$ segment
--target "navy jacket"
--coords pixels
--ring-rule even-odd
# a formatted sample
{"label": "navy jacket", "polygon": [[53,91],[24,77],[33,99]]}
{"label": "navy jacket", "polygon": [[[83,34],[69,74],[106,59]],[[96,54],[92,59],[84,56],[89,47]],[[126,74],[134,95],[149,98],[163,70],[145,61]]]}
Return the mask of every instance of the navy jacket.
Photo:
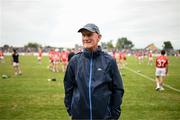
{"label": "navy jacket", "polygon": [[123,86],[122,79],[119,73],[117,65],[115,61],[111,56],[104,52],[99,48],[98,48],[92,53],[91,53],[86,49],[84,49],[84,51],[73,56],[68,65],[64,78],[65,100],[64,98],[65,105],[70,116],[71,114],[73,120],[74,119],[118,119],[120,115],[121,111],[121,110],[120,106],[122,102],[122,98],[124,91]]}

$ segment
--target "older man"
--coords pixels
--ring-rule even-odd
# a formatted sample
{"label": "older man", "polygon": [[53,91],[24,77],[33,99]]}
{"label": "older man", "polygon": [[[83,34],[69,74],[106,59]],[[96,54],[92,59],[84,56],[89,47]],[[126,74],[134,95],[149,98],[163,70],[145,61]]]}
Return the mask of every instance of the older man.
{"label": "older man", "polygon": [[68,65],[65,75],[64,79],[65,97],[65,105],[70,116],[72,116],[72,119],[91,119],[89,120],[96,119],[118,119],[120,116],[121,110],[120,108],[124,91],[123,86],[122,79],[119,73],[117,65],[115,61],[111,56],[106,53],[102,51],[100,47],[98,47],[98,43],[101,39],[101,35],[98,27],[94,24],[86,24],[84,27],[78,30],[82,35],[83,51],[73,56]]}

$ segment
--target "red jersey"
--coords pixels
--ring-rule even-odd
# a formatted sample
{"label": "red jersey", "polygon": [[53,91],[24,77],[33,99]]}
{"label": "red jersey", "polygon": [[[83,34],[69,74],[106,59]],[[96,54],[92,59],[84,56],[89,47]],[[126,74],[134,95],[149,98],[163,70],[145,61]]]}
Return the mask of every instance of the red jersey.
{"label": "red jersey", "polygon": [[123,53],[123,59],[126,60],[126,53]]}
{"label": "red jersey", "polygon": [[60,59],[60,53],[57,51],[56,50],[53,54],[53,60],[55,61],[59,61]]}
{"label": "red jersey", "polygon": [[0,52],[0,56],[4,56],[3,52],[1,50]]}
{"label": "red jersey", "polygon": [[68,61],[68,53],[64,51],[62,51],[61,56],[61,60],[64,62]]}
{"label": "red jersey", "polygon": [[52,61],[53,59],[53,55],[55,51],[51,50],[48,55],[50,60]]}
{"label": "red jersey", "polygon": [[119,60],[122,60],[123,59],[123,55],[120,51],[119,53]]}
{"label": "red jersey", "polygon": [[38,54],[39,57],[42,57],[42,51],[39,51]]}
{"label": "red jersey", "polygon": [[149,53],[149,57],[152,57],[152,53]]}
{"label": "red jersey", "polygon": [[168,60],[167,56],[166,56],[160,55],[162,56],[158,56],[156,59],[156,67],[159,68],[165,68],[168,64]]}

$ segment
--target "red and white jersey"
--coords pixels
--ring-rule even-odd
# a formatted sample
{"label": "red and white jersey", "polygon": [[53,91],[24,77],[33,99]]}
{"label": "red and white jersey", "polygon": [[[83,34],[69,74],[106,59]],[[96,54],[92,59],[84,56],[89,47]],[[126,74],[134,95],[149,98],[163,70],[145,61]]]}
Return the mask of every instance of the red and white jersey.
{"label": "red and white jersey", "polygon": [[53,61],[59,61],[60,59],[60,53],[58,51],[54,51],[53,56]]}
{"label": "red and white jersey", "polygon": [[150,58],[152,57],[152,53],[150,52],[148,55],[149,59]]}
{"label": "red and white jersey", "polygon": [[63,62],[67,62],[68,60],[68,53],[64,51],[62,51],[61,54],[61,59]]}
{"label": "red and white jersey", "polygon": [[160,55],[162,56],[158,56],[156,59],[156,67],[159,68],[166,68],[166,67],[168,64],[168,60],[167,56]]}
{"label": "red and white jersey", "polygon": [[48,55],[50,60],[52,61],[53,59],[53,55],[55,51],[51,50]]}
{"label": "red and white jersey", "polygon": [[126,53],[123,53],[123,59],[126,60]]}
{"label": "red and white jersey", "polygon": [[3,52],[1,50],[0,53],[0,57],[4,56]]}
{"label": "red and white jersey", "polygon": [[38,53],[38,57],[42,57],[42,51],[39,51]]}
{"label": "red and white jersey", "polygon": [[122,52],[119,52],[119,60],[122,60],[123,58],[123,56]]}
{"label": "red and white jersey", "polygon": [[142,56],[142,52],[137,52],[137,57],[141,57]]}

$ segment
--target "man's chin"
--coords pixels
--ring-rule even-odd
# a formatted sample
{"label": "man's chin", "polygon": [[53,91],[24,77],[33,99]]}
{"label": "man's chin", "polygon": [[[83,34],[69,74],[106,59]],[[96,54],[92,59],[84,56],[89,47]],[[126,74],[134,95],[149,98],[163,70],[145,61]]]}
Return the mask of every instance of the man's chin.
{"label": "man's chin", "polygon": [[91,49],[92,47],[93,46],[84,45],[83,47],[86,49]]}

